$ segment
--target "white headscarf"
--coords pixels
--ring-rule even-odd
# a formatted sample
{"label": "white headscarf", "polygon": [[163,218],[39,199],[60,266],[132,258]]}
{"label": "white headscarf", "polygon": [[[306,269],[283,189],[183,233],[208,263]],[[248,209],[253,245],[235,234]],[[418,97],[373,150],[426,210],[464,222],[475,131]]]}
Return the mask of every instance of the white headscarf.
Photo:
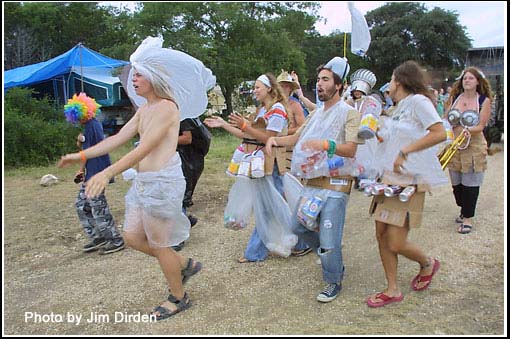
{"label": "white headscarf", "polygon": [[[131,80],[135,69],[150,81],[157,92],[158,89],[165,94],[161,96],[175,99],[180,111],[181,115],[180,119],[192,118],[200,116],[206,109],[208,101],[207,91],[215,86],[216,79],[211,70],[204,66],[202,62],[185,53],[168,48],[162,48],[163,40],[161,37],[147,37],[130,57],[132,67],[129,73],[128,79]],[[127,87],[127,92],[130,98],[139,106],[143,105],[146,101],[146,99],[136,94],[133,87],[129,84]]]}
{"label": "white headscarf", "polygon": [[257,79],[257,80],[261,82],[266,86],[270,88],[272,87],[269,79],[265,74],[260,75]]}

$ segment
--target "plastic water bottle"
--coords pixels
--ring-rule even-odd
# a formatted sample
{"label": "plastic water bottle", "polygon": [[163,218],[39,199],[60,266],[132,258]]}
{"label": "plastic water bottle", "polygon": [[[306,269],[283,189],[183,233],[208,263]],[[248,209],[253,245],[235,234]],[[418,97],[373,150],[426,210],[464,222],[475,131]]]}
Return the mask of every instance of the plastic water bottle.
{"label": "plastic water bottle", "polygon": [[254,178],[260,178],[264,177],[265,173],[264,172],[264,155],[263,151],[259,150],[253,154],[253,155],[251,159],[251,177]]}
{"label": "plastic water bottle", "polygon": [[314,177],[318,172],[322,163],[322,161],[326,156],[325,152],[319,152],[307,157],[305,162],[300,166],[303,175],[310,177]]}
{"label": "plastic water bottle", "polygon": [[245,154],[243,156],[239,166],[238,173],[236,173],[240,176],[242,176],[250,178],[251,174],[251,161],[252,155],[250,154]]}
{"label": "plastic water bottle", "polygon": [[377,129],[378,121],[374,115],[372,114],[365,114],[362,118],[359,128],[358,133],[358,137],[359,137],[366,140],[371,138],[375,136],[376,134]]}
{"label": "plastic water bottle", "polygon": [[240,163],[244,155],[244,149],[242,143],[240,146],[236,148],[233,155],[228,167],[226,171],[226,174],[230,176],[237,176],[239,169]]}
{"label": "plastic water bottle", "polygon": [[443,119],[442,122],[446,132],[446,138],[445,143],[448,144],[452,143],[454,139],[454,136],[452,128],[450,124],[447,120]]}

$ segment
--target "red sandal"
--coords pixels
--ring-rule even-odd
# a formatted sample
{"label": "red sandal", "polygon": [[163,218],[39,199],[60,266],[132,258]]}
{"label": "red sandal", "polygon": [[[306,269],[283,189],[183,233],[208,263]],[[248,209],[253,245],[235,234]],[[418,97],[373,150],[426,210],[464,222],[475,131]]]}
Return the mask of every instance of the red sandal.
{"label": "red sandal", "polygon": [[[411,285],[412,289],[415,291],[421,291],[427,289],[430,285],[433,277],[440,267],[440,262],[436,259],[434,257],[434,262],[433,269],[431,274],[426,276],[422,276],[419,274],[412,280]],[[425,285],[419,288],[417,287],[419,283],[426,283]]]}
{"label": "red sandal", "polygon": [[380,301],[372,301],[369,296],[366,302],[369,307],[373,307],[373,308],[377,307],[381,307],[395,302],[399,302],[403,300],[404,297],[402,293],[398,296],[394,297],[391,297],[382,292],[375,294],[375,298],[382,300]]}

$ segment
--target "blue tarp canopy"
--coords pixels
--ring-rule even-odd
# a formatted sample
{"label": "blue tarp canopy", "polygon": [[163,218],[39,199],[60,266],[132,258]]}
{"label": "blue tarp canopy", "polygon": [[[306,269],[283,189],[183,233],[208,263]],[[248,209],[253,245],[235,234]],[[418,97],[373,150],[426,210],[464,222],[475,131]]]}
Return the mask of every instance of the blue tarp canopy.
{"label": "blue tarp canopy", "polygon": [[[117,82],[120,84],[118,77],[112,77],[111,71],[115,68],[130,64],[127,62],[110,58],[87,48],[80,43],[65,53],[46,61],[9,70],[4,72],[4,91],[12,87],[25,86],[35,87],[53,92],[55,99],[65,103],[74,93],[79,92],[81,88],[76,88],[75,83],[76,78],[88,77],[90,80],[90,74],[95,74],[94,79],[99,82],[110,83]],[[107,95],[110,100],[112,95]],[[105,82],[104,79],[111,79]]]}

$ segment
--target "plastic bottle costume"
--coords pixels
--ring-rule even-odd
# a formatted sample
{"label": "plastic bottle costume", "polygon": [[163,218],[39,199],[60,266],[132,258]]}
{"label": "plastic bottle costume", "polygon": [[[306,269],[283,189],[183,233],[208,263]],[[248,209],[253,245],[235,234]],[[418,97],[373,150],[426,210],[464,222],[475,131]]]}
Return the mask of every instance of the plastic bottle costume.
{"label": "plastic bottle costume", "polygon": [[[286,152],[284,147],[273,149],[272,156],[269,156],[263,152],[264,145],[247,134],[241,146],[237,148],[232,160],[234,162],[238,161],[241,151],[245,152],[238,167],[236,183],[232,186],[224,215],[226,228],[239,229],[246,227],[253,209],[255,217],[255,226],[257,235],[253,234],[247,249],[249,253],[253,249],[255,258],[245,254],[246,258],[251,261],[264,260],[266,254],[255,245],[251,245],[261,240],[267,250],[284,257],[289,256],[293,247],[298,241],[297,236],[292,233],[291,226],[291,212],[287,203],[274,185],[272,176],[274,169],[282,176],[285,172]],[[248,117],[253,128],[265,131],[270,118],[277,119],[287,119],[284,107],[281,103],[275,103],[268,112],[262,107],[256,117]],[[238,166],[233,164],[228,169],[229,175],[233,174],[233,169]],[[286,127],[278,134],[286,136]]]}
{"label": "plastic bottle costume", "polygon": [[369,70],[365,69],[358,69],[350,77],[351,83],[350,92],[358,91],[362,93],[361,98],[356,98],[352,94],[352,101],[348,101],[357,111],[361,113],[361,120],[358,133],[359,137],[365,140],[365,143],[358,146],[355,160],[363,166],[363,170],[359,177],[365,179],[374,180],[379,174],[377,170],[376,165],[373,161],[376,155],[377,146],[378,142],[376,136],[377,131],[382,110],[382,104],[376,99],[369,95],[377,80],[375,75]]}
{"label": "plastic bottle costume", "polygon": [[[438,145],[408,154],[401,173],[393,173],[393,164],[401,149],[406,146],[415,142],[427,133],[427,127],[441,121],[431,101],[421,94],[410,95],[399,101],[391,118],[383,118],[380,133],[381,137],[384,141],[380,143],[376,153],[377,157],[378,172],[382,174],[382,181],[385,185],[382,189],[393,186],[401,186],[402,191],[389,192],[385,195],[376,193],[370,208],[370,214],[375,213],[375,220],[398,226],[405,226],[408,214],[410,228],[419,227],[421,223],[425,192],[430,190],[430,187],[449,183],[448,179],[444,173],[437,157]],[[408,186],[416,186],[416,192],[409,192],[400,197],[400,195]]]}

